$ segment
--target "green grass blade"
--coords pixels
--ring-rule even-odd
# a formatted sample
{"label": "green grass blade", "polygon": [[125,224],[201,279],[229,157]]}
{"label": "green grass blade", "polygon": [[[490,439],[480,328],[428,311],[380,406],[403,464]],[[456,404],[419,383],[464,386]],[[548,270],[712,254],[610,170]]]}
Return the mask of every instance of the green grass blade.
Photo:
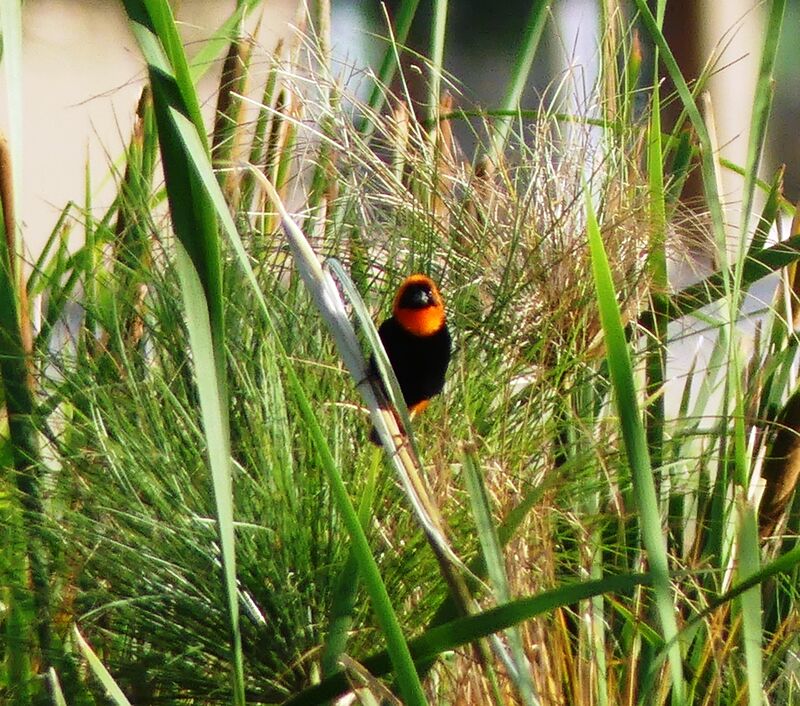
{"label": "green grass blade", "polygon": [[315,442],[315,447],[335,498],[337,507],[353,544],[362,579],[369,595],[376,618],[386,639],[397,683],[406,703],[422,706],[427,703],[409,649],[375,560],[370,550],[366,536],[323,433],[292,367],[287,365],[286,372],[300,411]]}
{"label": "green grass blade", "polygon": [[518,114],[523,93],[526,86],[543,31],[544,25],[550,10],[551,0],[532,2],[531,7],[526,23],[521,47],[516,57],[509,82],[501,106],[501,110],[506,111],[510,115],[497,121],[492,140],[492,158],[498,158],[506,142],[512,123],[513,118]]}
{"label": "green grass blade", "polygon": [[[762,602],[760,585],[743,592],[739,600],[742,618],[742,636],[746,666],[749,701],[750,706],[762,706],[763,662]],[[760,558],[758,524],[754,508],[740,493],[739,502],[739,552],[737,574],[740,582],[757,573],[760,567]]]}
{"label": "green grass blade", "polygon": [[444,50],[448,9],[448,0],[434,0],[433,7],[433,20],[431,30],[431,73],[428,102],[428,122],[433,126],[438,116],[441,96],[441,85],[444,68]]}
{"label": "green grass blade", "polygon": [[[605,338],[608,365],[613,385],[625,449],[630,467],[642,538],[652,572],[657,606],[665,641],[671,640],[677,633],[674,598],[669,577],[667,554],[645,433],[639,409],[631,359],[623,328],[612,277],[600,231],[591,201],[591,195],[587,187],[585,194],[587,221],[587,230],[601,322]],[[671,648],[669,657],[673,688],[673,703],[683,704],[685,691],[679,646],[676,642]]]}
{"label": "green grass blade", "polygon": [[[463,454],[462,467],[475,521],[476,529],[481,546],[489,578],[494,591],[497,604],[501,605],[511,601],[511,591],[505,568],[505,560],[495,524],[494,524],[488,495],[475,451],[468,448]],[[521,634],[515,625],[508,629],[507,634],[512,660],[509,670],[511,678],[517,689],[524,704],[538,704],[530,674],[530,666],[524,652]]]}
{"label": "green grass blade", "polygon": [[647,409],[647,440],[653,466],[657,469],[661,468],[664,433],[665,409],[663,387],[666,379],[667,347],[667,317],[664,310],[668,289],[666,222],[666,197],[663,172],[663,154],[661,137],[660,102],[658,82],[656,80],[652,95],[653,103],[648,138],[647,163],[649,182],[650,223],[652,228],[649,261],[653,323],[648,340],[647,373],[646,394],[654,400]]}
{"label": "green grass blade", "polygon": [[214,339],[204,288],[197,270],[179,241],[176,262],[181,284],[185,314],[195,372],[216,506],[216,515],[222,553],[224,584],[227,595],[232,644],[234,703],[244,703],[243,663],[239,625],[238,594],[236,583],[236,568],[231,456],[226,387],[225,380],[214,374],[218,357],[223,352],[222,343]]}
{"label": "green grass blade", "polygon": [[215,205],[193,167],[198,161],[210,159],[198,102],[182,46],[168,4],[159,0],[129,1],[125,3],[137,39],[148,63],[154,108],[173,227],[178,240],[177,269],[180,277],[187,325],[194,364],[215,503],[222,560],[223,585],[226,592],[231,643],[231,673],[234,704],[244,704],[244,679],[237,591],[232,476],[225,349],[221,254]]}
{"label": "green grass blade", "polygon": [[76,641],[79,648],[94,675],[103,686],[110,700],[117,706],[131,706],[130,701],[126,697],[119,686],[88,643],[84,638],[76,626],[73,626],[73,636]]}
{"label": "green grass blade", "polygon": [[742,195],[742,209],[740,231],[740,252],[745,252],[744,241],[749,231],[750,212],[752,207],[760,163],[764,148],[768,122],[774,94],[774,71],[786,3],[785,0],[772,0],[767,21],[763,32],[764,41],[752,109],[749,130],[748,152],[745,168],[745,173]]}
{"label": "green grass blade", "polygon": [[[248,162],[252,164],[264,164],[268,163],[269,148],[267,128],[279,119],[277,114],[273,114],[272,110],[276,102],[276,88],[278,80],[280,62],[283,52],[283,41],[279,40],[276,46],[260,100],[261,108],[256,119]],[[242,176],[241,187],[241,207],[246,210],[250,208],[255,187],[255,179],[251,171],[247,170]]]}
{"label": "green grass blade", "polygon": [[200,130],[203,122],[195,86],[180,36],[169,4],[163,0],[123,0],[126,11],[133,24],[132,28],[149,65],[158,70],[167,69],[167,75],[172,77],[171,88],[179,93],[180,99],[173,97],[174,102],[179,104],[187,116],[199,130],[204,146],[208,148],[206,133],[204,129]]}

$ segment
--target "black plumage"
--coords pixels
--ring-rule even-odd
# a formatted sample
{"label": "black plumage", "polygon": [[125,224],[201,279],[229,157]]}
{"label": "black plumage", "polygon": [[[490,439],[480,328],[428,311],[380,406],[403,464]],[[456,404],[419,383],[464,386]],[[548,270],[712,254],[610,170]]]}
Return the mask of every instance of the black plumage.
{"label": "black plumage", "polygon": [[[442,391],[451,353],[451,337],[446,322],[436,333],[426,336],[417,336],[404,329],[393,316],[381,323],[378,332],[403,394],[406,405],[411,411]],[[376,364],[372,358],[370,367],[377,374]]]}

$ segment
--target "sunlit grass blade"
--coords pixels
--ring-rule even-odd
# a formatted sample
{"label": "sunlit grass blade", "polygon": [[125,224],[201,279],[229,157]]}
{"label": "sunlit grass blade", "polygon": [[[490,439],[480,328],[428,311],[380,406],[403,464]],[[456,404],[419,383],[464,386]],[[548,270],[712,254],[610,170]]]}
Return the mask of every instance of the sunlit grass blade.
{"label": "sunlit grass blade", "polygon": [[[762,605],[760,585],[743,592],[739,600],[742,618],[742,637],[746,666],[749,701],[750,706],[762,706],[763,661]],[[740,582],[757,573],[760,566],[760,558],[758,525],[754,509],[744,496],[744,492],[740,492],[737,505],[739,510],[738,556],[737,576]]]}
{"label": "sunlit grass blade", "polygon": [[[774,73],[779,41],[786,4],[785,0],[771,0],[769,13],[762,35],[764,40],[753,102],[749,132],[748,152],[745,167],[745,177],[742,189],[742,209],[740,229],[740,252],[745,252],[745,239],[749,233],[750,212],[752,207],[761,160],[764,148],[768,122],[774,94]],[[740,269],[743,262],[740,258]]]}
{"label": "sunlit grass blade", "polygon": [[[209,160],[208,147],[198,102],[183,48],[168,4],[157,0],[142,3],[129,0],[125,5],[149,69],[151,88],[173,227],[179,242],[176,261],[181,283],[187,326],[194,365],[215,500],[222,561],[223,584],[227,599],[231,644],[231,675],[234,704],[244,704],[244,680],[236,576],[235,537],[233,523],[232,473],[229,423],[220,244],[214,203],[205,191],[192,165],[201,159]],[[190,156],[189,135],[199,145]]]}
{"label": "sunlit grass blade", "polygon": [[81,652],[88,664],[94,675],[102,685],[109,699],[117,706],[131,706],[130,702],[89,644],[82,635],[77,626],[73,626],[72,634]]}
{"label": "sunlit grass blade", "polygon": [[549,11],[551,2],[547,1],[532,3],[526,23],[521,47],[517,55],[501,106],[501,110],[507,112],[509,117],[497,119],[491,140],[492,159],[497,159],[502,152],[510,131],[513,119],[520,107],[520,102],[527,83]]}
{"label": "sunlit grass blade", "polygon": [[[608,261],[592,203],[592,193],[585,186],[585,199],[587,218],[587,230],[598,303],[605,341],[609,371],[614,389],[624,446],[630,467],[642,539],[652,573],[656,602],[665,641],[671,640],[677,633],[677,623],[675,615],[675,600],[670,581],[667,554],[645,433],[639,408],[629,349],[625,336]],[[683,705],[685,691],[682,662],[679,646],[676,642],[671,648],[669,658],[672,675],[673,703]]]}
{"label": "sunlit grass blade", "polygon": [[[474,449],[466,449],[463,458],[462,467],[475,521],[476,528],[488,574],[498,606],[507,603],[513,598],[505,568],[505,561],[497,531],[492,518],[492,513],[484,481]],[[518,627],[512,626],[507,632],[512,660],[509,671],[523,702],[528,705],[538,703],[530,675],[530,666],[524,652],[522,639]]]}
{"label": "sunlit grass blade", "polygon": [[316,450],[335,497],[337,506],[355,549],[357,563],[366,589],[370,596],[372,607],[385,638],[398,685],[406,703],[422,706],[427,703],[406,642],[390,599],[357,514],[348,495],[335,461],[331,454],[324,434],[318,423],[299,382],[291,366],[287,366],[286,372],[300,410],[314,440]]}

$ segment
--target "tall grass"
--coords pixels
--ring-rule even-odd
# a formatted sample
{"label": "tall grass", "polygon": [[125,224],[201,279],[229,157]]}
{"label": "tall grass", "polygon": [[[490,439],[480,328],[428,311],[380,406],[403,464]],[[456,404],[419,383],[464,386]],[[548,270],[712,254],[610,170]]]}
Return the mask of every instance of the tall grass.
{"label": "tall grass", "polygon": [[[731,250],[717,184],[718,161],[710,114],[680,71],[660,29],[666,5],[601,3],[607,26],[597,91],[583,114],[568,114],[570,81],[555,82],[535,111],[519,104],[540,38],[548,29],[548,2],[532,8],[500,109],[470,109],[444,71],[448,2],[436,2],[430,62],[421,61],[429,88],[418,113],[391,87],[418,2],[402,2],[368,99],[355,99],[331,57],[329,4],[313,3],[294,35],[270,54],[239,34],[243,19],[261,3],[243,1],[192,60],[187,59],[169,5],[163,0],[126,0],[125,7],[149,73],[112,205],[102,217],[68,203],[39,259],[23,278],[14,197],[15,149],[0,152],[3,215],[0,278],[0,369],[5,410],[0,508],[3,523],[0,698],[11,703],[327,703],[353,690],[364,703],[686,704],[791,703],[796,700],[797,564],[795,321],[799,219],[781,244],[768,239],[781,214],[796,214],[781,192],[781,171],[766,182],[759,179],[784,2],[770,2],[747,159],[744,166],[744,212]],[[342,285],[366,354],[376,343],[369,319],[385,316],[397,284],[410,271],[426,271],[441,284],[456,342],[447,387],[397,449],[390,442],[395,415],[383,412],[334,279]],[[706,191],[700,213],[720,267],[693,286],[672,292],[666,268],[680,244],[681,190],[690,169],[699,169]],[[774,272],[782,279],[774,301],[762,309],[755,338],[745,349],[741,327],[747,288]],[[713,342],[706,365],[694,360],[685,379],[671,379],[672,353],[687,327],[699,325]],[[203,124],[195,83],[213,60],[223,62],[213,132]],[[462,125],[479,138],[475,155],[465,155],[453,134]],[[680,100],[684,113],[675,126],[665,125],[660,109],[669,100]],[[389,454],[366,442],[372,422],[381,428]],[[4,38],[19,35],[19,15],[3,14]],[[66,246],[71,227],[86,237],[73,253]],[[15,67],[17,42],[8,41],[2,59]],[[660,93],[665,73],[677,88],[676,97]],[[652,76],[644,77],[644,52],[655,58]],[[44,312],[36,328],[29,323],[34,304]]]}

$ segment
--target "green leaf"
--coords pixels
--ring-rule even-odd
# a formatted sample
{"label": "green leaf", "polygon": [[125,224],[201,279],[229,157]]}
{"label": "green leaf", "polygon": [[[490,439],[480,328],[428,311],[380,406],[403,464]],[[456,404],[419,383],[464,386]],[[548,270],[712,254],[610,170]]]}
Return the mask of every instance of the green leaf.
{"label": "green leaf", "polygon": [[130,701],[126,697],[119,686],[97,656],[80,632],[77,626],[73,625],[73,636],[77,643],[80,650],[90,667],[94,675],[100,682],[104,688],[108,696],[116,706],[131,706]]}
{"label": "green leaf", "polygon": [[[631,470],[634,493],[642,538],[652,572],[657,606],[665,642],[677,635],[674,598],[669,578],[666,545],[662,529],[645,432],[639,409],[632,365],[610,269],[588,188],[584,187],[587,219],[587,231],[600,316],[606,344],[606,356],[615,396],[625,450]],[[669,656],[673,688],[673,703],[683,704],[685,690],[681,657],[678,643],[673,643]]]}
{"label": "green leaf", "polygon": [[[749,701],[750,706],[762,706],[763,661],[762,606],[760,587],[756,586],[744,592],[739,599],[742,617],[742,638],[746,664]],[[737,576],[740,582],[758,573],[760,566],[760,558],[758,523],[753,506],[744,498],[744,494],[740,489],[738,501],[739,515],[739,558],[737,570]]]}
{"label": "green leaf", "polygon": [[520,109],[520,102],[528,80],[543,31],[546,20],[550,12],[551,0],[532,2],[531,7],[525,26],[522,44],[516,58],[501,106],[501,111],[506,111],[509,117],[504,117],[497,121],[492,138],[492,158],[498,158],[503,149],[511,127],[513,117],[517,116]]}
{"label": "green leaf", "polygon": [[[511,590],[505,568],[505,560],[497,530],[493,521],[489,499],[476,454],[471,448],[464,451],[462,467],[477,531],[489,578],[495,594],[495,599],[498,605],[506,604],[511,601]],[[530,666],[524,652],[522,637],[516,626],[511,626],[507,632],[512,658],[509,671],[512,680],[516,686],[525,704],[536,704],[534,687],[530,674]]]}
{"label": "green leaf", "polygon": [[388,650],[396,679],[405,703],[423,706],[427,703],[404,636],[376,562],[372,554],[364,531],[323,433],[292,367],[288,366],[286,371],[300,411],[315,442],[315,447],[335,498],[336,504],[354,547],[354,551],[361,576],[372,603],[376,618],[387,641]]}
{"label": "green leaf", "polygon": [[126,0],[125,6],[133,23],[133,29],[148,64],[154,109],[173,228],[178,239],[177,262],[203,423],[216,506],[216,515],[222,558],[223,584],[227,599],[231,640],[231,672],[234,704],[244,704],[244,680],[237,590],[232,477],[225,349],[221,250],[217,225],[217,208],[196,166],[202,162],[211,171],[208,147],[197,98],[186,59],[169,5],[163,0]]}

